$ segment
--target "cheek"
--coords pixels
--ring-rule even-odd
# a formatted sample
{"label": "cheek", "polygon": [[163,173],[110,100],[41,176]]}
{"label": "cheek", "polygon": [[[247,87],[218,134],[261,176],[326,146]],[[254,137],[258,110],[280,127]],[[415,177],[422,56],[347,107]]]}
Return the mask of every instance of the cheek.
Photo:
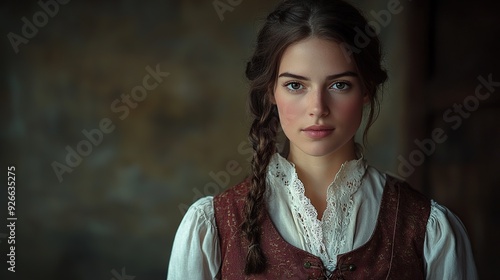
{"label": "cheek", "polygon": [[280,113],[280,117],[285,121],[288,123],[293,122],[297,117],[298,113],[296,108],[293,107],[295,106],[283,106],[279,109]]}
{"label": "cheek", "polygon": [[282,126],[288,126],[293,125],[300,116],[301,115],[301,111],[300,106],[297,106],[297,104],[288,100],[278,98],[277,97],[276,102],[278,109],[280,120]]}
{"label": "cheek", "polygon": [[363,106],[363,100],[351,100],[349,101],[342,103],[344,104],[339,104],[334,112],[336,113],[336,117],[339,119],[349,121],[349,120],[355,122],[360,122],[362,118]]}

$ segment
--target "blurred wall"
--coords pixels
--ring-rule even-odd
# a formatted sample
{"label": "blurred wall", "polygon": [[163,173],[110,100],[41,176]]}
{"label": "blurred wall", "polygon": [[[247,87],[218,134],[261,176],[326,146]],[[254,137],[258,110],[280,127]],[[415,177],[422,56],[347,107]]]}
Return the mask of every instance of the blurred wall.
{"label": "blurred wall", "polygon": [[[4,1],[0,11],[2,74],[0,79],[2,126],[2,169],[15,164],[17,181],[16,200],[17,212],[16,243],[17,279],[118,279],[127,275],[142,279],[164,279],[175,231],[186,209],[197,198],[218,193],[247,176],[249,148],[247,141],[248,121],[245,102],[248,89],[244,75],[245,64],[252,52],[256,33],[264,17],[278,1],[242,1],[218,13],[214,5],[221,6],[228,1],[80,1],[72,0],[43,8],[37,1]],[[411,161],[410,155],[417,147],[414,140],[431,137],[433,128],[443,126],[439,121],[443,112],[472,93],[479,74],[486,76],[497,68],[496,37],[491,35],[489,40],[456,40],[463,35],[472,36],[482,24],[492,27],[497,22],[488,13],[492,6],[475,9],[474,18],[467,14],[467,7],[447,1],[398,2],[398,12],[384,18],[392,0],[362,1],[354,1],[379,28],[390,78],[384,89],[381,113],[371,132],[365,154],[371,165],[408,179],[417,188],[434,197],[460,215],[470,232],[481,276],[492,278],[494,265],[500,263],[483,239],[499,232],[494,188],[498,185],[490,159],[498,154],[495,124],[498,117],[495,98],[488,99],[491,109],[479,109],[430,153],[410,173],[401,168],[402,159]],[[6,272],[7,230],[0,231],[2,274]],[[474,60],[484,47],[490,50],[489,56]],[[460,76],[442,75],[461,69]],[[0,195],[3,208],[8,198]],[[472,21],[479,27],[466,29]],[[465,52],[473,46],[475,53]]]}
{"label": "blurred wall", "polygon": [[414,170],[408,179],[426,193],[458,214],[466,226],[471,240],[479,273],[481,279],[497,279],[500,274],[494,268],[500,266],[500,258],[497,253],[500,243],[496,237],[500,234],[500,209],[497,202],[499,195],[500,175],[497,171],[496,158],[500,157],[498,124],[500,119],[500,45],[499,2],[488,0],[475,1],[473,6],[465,1],[422,1],[409,14],[405,41],[409,59],[407,80],[405,93],[407,111],[405,122],[407,126],[404,157]]}

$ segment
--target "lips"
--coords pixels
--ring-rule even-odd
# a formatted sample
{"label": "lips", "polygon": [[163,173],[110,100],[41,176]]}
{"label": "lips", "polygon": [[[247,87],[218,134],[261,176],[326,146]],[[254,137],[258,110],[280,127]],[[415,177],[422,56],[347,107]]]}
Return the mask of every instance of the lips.
{"label": "lips", "polygon": [[326,137],[332,133],[335,129],[335,128],[328,126],[318,125],[314,125],[301,130],[309,137],[315,139],[320,139]]}

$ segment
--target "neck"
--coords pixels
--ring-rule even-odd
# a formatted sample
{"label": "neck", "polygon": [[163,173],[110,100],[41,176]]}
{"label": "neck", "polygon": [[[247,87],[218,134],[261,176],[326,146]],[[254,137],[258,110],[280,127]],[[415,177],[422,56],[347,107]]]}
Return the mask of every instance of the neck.
{"label": "neck", "polygon": [[299,177],[306,189],[314,189],[318,191],[325,191],[340,169],[343,163],[350,160],[356,159],[355,144],[353,140],[351,141],[338,150],[329,154],[321,156],[314,156],[308,155],[294,147],[290,147],[290,152],[288,158],[289,161],[295,164],[296,170]]}
{"label": "neck", "polygon": [[338,150],[330,154],[322,156],[314,156],[308,155],[301,151],[296,147],[290,147],[290,152],[288,156],[288,160],[295,164],[296,171],[299,178],[303,184],[305,189],[305,194],[310,200],[313,205],[316,209],[318,214],[318,219],[322,219],[323,213],[327,206],[326,204],[327,192],[328,187],[340,169],[343,163],[356,158],[355,147],[354,141],[351,138],[351,141]]}

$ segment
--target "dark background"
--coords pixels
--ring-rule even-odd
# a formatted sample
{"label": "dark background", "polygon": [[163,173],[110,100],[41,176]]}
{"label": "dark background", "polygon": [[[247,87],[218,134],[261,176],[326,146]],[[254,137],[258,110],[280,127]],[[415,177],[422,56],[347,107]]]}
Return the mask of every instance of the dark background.
{"label": "dark background", "polygon": [[[213,3],[230,3],[226,0],[152,1],[117,0],[104,2],[72,0],[65,4],[58,4],[58,10],[44,22],[43,15],[37,18],[40,28],[15,50],[9,39],[10,32],[23,37],[23,17],[30,21],[43,10],[37,1],[5,1],[0,4],[1,57],[0,76],[1,165],[4,190],[0,195],[0,242],[1,279],[165,279],[174,234],[186,208],[199,196],[212,195],[246,177],[248,166],[246,96],[248,87],[244,75],[245,64],[251,53],[261,20],[278,1],[232,1],[235,7],[219,16]],[[481,279],[498,278],[499,255],[500,211],[498,206],[500,175],[496,162],[499,155],[500,87],[494,87],[489,97],[479,101],[475,96],[480,76],[500,82],[500,39],[499,1],[400,0],[400,11],[379,24],[390,81],[385,86],[381,113],[369,136],[370,143],[365,152],[368,162],[380,169],[406,178],[417,188],[455,212],[467,226]],[[7,168],[11,164],[16,168],[16,274],[7,272]],[[144,82],[148,67],[171,73],[126,115],[113,109],[112,104]],[[94,144],[84,157],[59,179],[52,165],[56,162],[66,165],[67,149],[76,149],[88,140],[81,130],[94,131],[106,117],[115,129]],[[351,1],[363,10],[369,20],[376,20],[394,0]],[[419,148],[416,142],[429,143],[436,128],[444,133],[446,140]],[[470,108],[460,114],[455,108]],[[402,167],[406,160],[411,167]]]}

